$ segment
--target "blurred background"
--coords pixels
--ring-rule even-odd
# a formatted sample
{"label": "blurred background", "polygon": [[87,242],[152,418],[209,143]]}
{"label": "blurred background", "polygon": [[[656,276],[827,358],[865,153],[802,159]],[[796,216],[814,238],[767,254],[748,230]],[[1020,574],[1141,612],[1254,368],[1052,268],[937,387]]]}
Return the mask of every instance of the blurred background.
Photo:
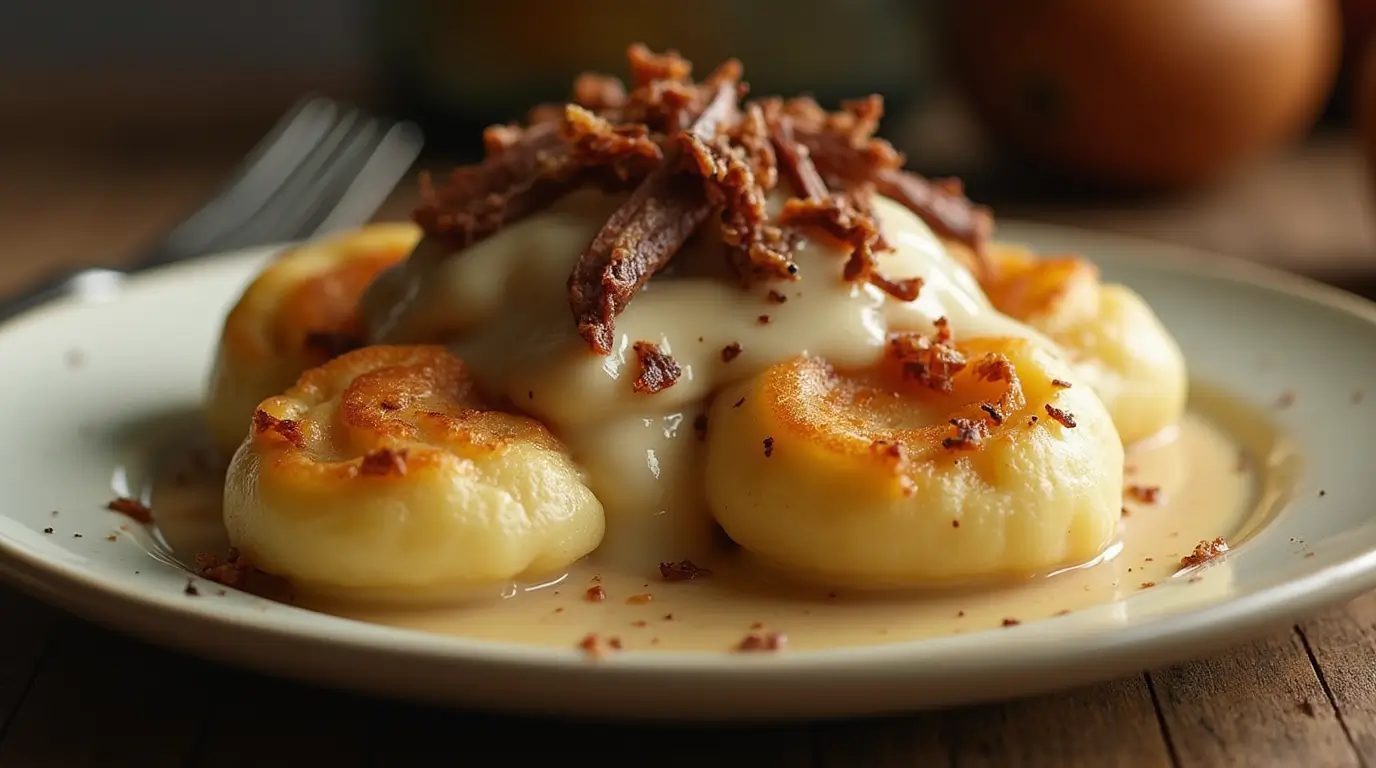
{"label": "blurred background", "polygon": [[[622,74],[627,42],[678,48],[705,70],[729,55],[740,57],[755,93],[810,91],[826,102],[877,91],[886,94],[890,111],[883,130],[924,174],[963,176],[972,197],[992,205],[999,215],[1114,230],[1203,247],[1305,273],[1365,291],[1376,287],[1376,203],[1372,203],[1367,147],[1376,147],[1376,120],[1362,120],[1367,103],[1376,104],[1376,75],[1364,78],[1366,42],[1376,28],[1376,0],[704,0],[688,3],[635,0],[237,0],[0,0],[0,221],[9,242],[5,290],[61,264],[111,262],[157,236],[205,199],[261,133],[304,92],[316,91],[416,120],[427,132],[425,166],[439,168],[472,158],[481,126],[519,116],[533,101],[563,98],[574,75],[587,68]],[[414,198],[408,182],[384,214],[403,217]]]}

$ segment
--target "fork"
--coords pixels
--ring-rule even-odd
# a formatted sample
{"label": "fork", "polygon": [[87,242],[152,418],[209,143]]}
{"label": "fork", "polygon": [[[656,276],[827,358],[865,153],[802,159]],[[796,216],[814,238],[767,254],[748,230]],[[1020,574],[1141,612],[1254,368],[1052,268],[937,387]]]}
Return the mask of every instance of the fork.
{"label": "fork", "polygon": [[101,294],[115,290],[124,278],[136,272],[215,253],[269,243],[299,240],[364,223],[375,213],[418,156],[423,139],[418,128],[409,122],[390,122],[318,95],[298,101],[247,155],[218,193],[171,231],[162,241],[149,247],[126,269],[95,267],[63,271],[0,303],[0,321],[47,302],[64,296]]}

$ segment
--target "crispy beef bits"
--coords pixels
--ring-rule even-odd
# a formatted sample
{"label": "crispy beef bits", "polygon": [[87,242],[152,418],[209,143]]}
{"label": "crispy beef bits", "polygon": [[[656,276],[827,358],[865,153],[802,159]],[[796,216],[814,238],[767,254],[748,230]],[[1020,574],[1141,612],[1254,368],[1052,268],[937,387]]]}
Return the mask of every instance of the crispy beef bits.
{"label": "crispy beef bits", "polygon": [[[870,201],[881,193],[910,208],[941,236],[961,241],[982,257],[992,224],[990,213],[966,199],[957,181],[932,182],[902,170],[904,159],[887,141],[874,137],[884,108],[879,95],[847,103],[837,112],[827,112],[809,98],[742,101],[746,90],[739,61],[729,60],[698,82],[691,63],[674,52],[656,53],[637,43],[629,47],[630,81],[589,73],[575,79],[569,104],[536,106],[524,125],[493,125],[483,134],[487,155],[481,163],[456,169],[442,188],[422,176],[421,203],[412,216],[427,234],[460,250],[548,206],[575,189],[589,185],[630,193],[581,254],[569,278],[569,305],[579,332],[596,354],[610,354],[615,341],[615,320],[639,291],[703,226],[714,226],[728,258],[743,281],[797,278],[792,252],[803,231],[823,237],[849,253],[844,273],[848,280],[869,282],[901,301],[916,299],[921,280],[889,280],[876,272],[874,253],[888,249]],[[792,193],[779,216],[770,220],[765,199],[782,181]]]}

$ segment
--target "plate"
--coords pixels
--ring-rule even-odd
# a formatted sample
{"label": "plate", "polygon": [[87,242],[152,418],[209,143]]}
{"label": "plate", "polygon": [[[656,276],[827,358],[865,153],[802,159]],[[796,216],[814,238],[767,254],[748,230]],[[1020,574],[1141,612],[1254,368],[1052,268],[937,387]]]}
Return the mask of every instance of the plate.
{"label": "plate", "polygon": [[[1376,380],[1376,305],[1305,280],[1218,257],[1152,243],[1060,228],[1004,223],[1000,234],[1049,251],[1078,251],[1098,261],[1108,278],[1130,284],[1150,301],[1183,346],[1194,380],[1272,413],[1302,455],[1303,477],[1288,509],[1214,566],[1213,590],[1159,589],[1050,621],[918,642],[768,655],[627,652],[599,662],[578,651],[463,640],[343,620],[235,592],[213,598],[186,595],[187,575],[161,556],[154,537],[103,507],[146,482],[154,435],[194,419],[222,316],[274,247],[236,253],[118,279],[98,280],[76,295],[52,301],[0,325],[0,399],[9,409],[10,427],[1,433],[0,572],[24,590],[112,628],[213,659],[339,687],[474,708],[581,715],[694,719],[798,718],[895,712],[1036,693],[1101,680],[1215,651],[1376,587],[1376,521],[1370,513],[1376,485],[1366,448],[1376,429],[1376,403],[1358,403],[1360,388]],[[1283,392],[1294,404],[1276,410]]]}

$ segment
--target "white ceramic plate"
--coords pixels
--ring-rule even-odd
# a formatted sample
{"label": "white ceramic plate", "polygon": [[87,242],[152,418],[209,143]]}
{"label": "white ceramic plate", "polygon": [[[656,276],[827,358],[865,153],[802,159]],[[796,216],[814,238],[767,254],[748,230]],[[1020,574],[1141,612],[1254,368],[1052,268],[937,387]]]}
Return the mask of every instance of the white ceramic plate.
{"label": "white ceramic plate", "polygon": [[1267,409],[1284,390],[1295,393],[1294,406],[1274,414],[1302,450],[1305,475],[1296,499],[1278,519],[1219,563],[1221,589],[1149,589],[1122,602],[1047,621],[962,636],[857,649],[760,655],[632,653],[593,663],[582,652],[468,641],[351,622],[231,592],[225,598],[197,599],[185,595],[186,574],[159,557],[147,534],[105,537],[127,520],[103,509],[110,498],[142,484],[154,438],[168,424],[193,418],[223,314],[272,248],[230,255],[153,272],[47,304],[0,327],[0,396],[9,424],[1,433],[0,570],[25,589],[86,617],[157,642],[213,658],[320,683],[474,707],[576,714],[694,718],[773,718],[881,713],[1027,694],[1113,677],[1219,649],[1376,586],[1376,480],[1368,449],[1376,427],[1376,406],[1353,403],[1355,391],[1376,381],[1376,305],[1288,276],[1158,244],[1063,229],[1007,224],[1000,235],[1050,250],[1081,252],[1099,261],[1109,278],[1126,282],[1146,296],[1181,342],[1195,379]]}

